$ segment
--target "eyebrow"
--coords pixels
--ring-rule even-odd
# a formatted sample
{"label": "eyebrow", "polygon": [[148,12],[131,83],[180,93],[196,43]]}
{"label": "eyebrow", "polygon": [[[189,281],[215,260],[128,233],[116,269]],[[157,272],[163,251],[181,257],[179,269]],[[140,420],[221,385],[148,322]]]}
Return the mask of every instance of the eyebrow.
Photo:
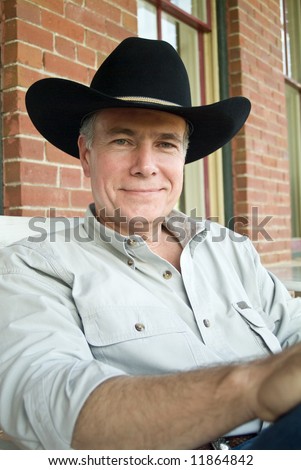
{"label": "eyebrow", "polygon": [[[114,135],[123,134],[130,136],[134,136],[137,133],[133,130],[128,128],[116,127],[112,127],[108,132],[108,134],[114,136]],[[164,132],[160,133],[160,131],[157,135],[160,139],[173,140],[178,141],[176,142],[182,143],[183,141],[183,137],[181,137],[178,133],[168,132]]]}
{"label": "eyebrow", "polygon": [[135,132],[133,130],[126,128],[115,127],[108,130],[108,134],[110,135],[125,134],[125,135],[134,136],[135,134]]}
{"label": "eyebrow", "polygon": [[160,133],[159,136],[160,138],[168,140],[175,140],[182,144],[183,141],[183,137],[176,133]]}

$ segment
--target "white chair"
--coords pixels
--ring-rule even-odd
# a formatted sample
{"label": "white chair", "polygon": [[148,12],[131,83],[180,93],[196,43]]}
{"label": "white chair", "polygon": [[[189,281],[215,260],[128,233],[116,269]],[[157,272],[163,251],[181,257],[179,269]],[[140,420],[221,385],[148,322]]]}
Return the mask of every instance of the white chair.
{"label": "white chair", "polygon": [[51,233],[62,229],[67,226],[76,226],[84,219],[77,217],[73,218],[57,217],[52,218],[38,217],[5,216],[0,216],[0,248],[8,245],[23,238],[39,236],[46,232]]}
{"label": "white chair", "polygon": [[0,248],[8,245],[13,242],[26,237],[30,235],[29,222],[31,218],[29,217],[5,216],[0,216]]}

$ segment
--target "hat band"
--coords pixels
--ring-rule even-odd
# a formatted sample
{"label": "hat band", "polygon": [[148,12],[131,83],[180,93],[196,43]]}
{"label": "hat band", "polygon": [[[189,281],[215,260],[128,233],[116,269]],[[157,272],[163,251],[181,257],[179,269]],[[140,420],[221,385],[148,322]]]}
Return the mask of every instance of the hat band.
{"label": "hat band", "polygon": [[154,104],[181,107],[181,105],[171,102],[159,99],[147,97],[135,96],[118,96],[114,98],[125,101],[128,101]]}

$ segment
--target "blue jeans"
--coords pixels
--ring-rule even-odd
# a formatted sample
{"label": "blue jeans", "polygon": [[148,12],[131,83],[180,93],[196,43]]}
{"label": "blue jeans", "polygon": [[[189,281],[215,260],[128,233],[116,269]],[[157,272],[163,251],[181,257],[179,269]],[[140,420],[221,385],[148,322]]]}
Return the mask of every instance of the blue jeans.
{"label": "blue jeans", "polygon": [[261,432],[254,438],[234,448],[234,449],[239,450],[301,450],[301,405],[299,405],[280,418],[270,426]]}

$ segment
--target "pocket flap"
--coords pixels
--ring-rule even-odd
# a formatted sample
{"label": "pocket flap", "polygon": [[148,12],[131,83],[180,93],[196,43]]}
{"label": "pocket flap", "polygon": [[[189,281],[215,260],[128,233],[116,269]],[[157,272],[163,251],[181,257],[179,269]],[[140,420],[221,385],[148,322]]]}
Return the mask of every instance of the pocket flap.
{"label": "pocket flap", "polygon": [[251,307],[249,307],[247,303],[244,301],[239,301],[241,302],[234,303],[233,306],[245,320],[255,326],[260,327],[266,327],[268,326],[265,320],[261,314],[256,310]]}
{"label": "pocket flap", "polygon": [[268,316],[265,312],[256,310],[248,305],[246,301],[242,301],[232,304],[234,308],[248,324],[253,331],[259,335],[270,351],[274,353],[281,351],[281,346],[278,338],[274,335],[273,330],[274,324],[272,320]]}
{"label": "pocket flap", "polygon": [[111,306],[99,308],[94,314],[82,315],[83,328],[88,342],[94,346],[103,346],[129,340],[133,340],[151,336],[182,332],[187,330],[186,324],[177,316],[166,309],[157,309],[147,306]]}

